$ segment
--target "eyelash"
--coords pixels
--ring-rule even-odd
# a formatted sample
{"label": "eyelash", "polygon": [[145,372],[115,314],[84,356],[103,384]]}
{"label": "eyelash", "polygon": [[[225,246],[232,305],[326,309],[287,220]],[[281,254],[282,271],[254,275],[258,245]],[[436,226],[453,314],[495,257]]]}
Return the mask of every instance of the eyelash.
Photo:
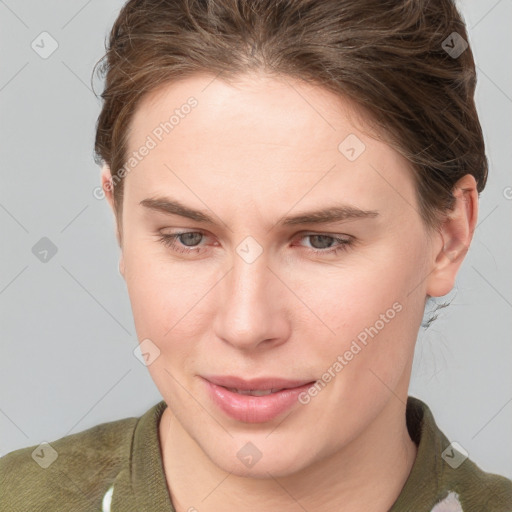
{"label": "eyelash", "polygon": [[[320,233],[309,233],[301,237],[305,238],[313,236],[324,236],[332,239],[339,244],[333,248],[328,248],[324,250],[320,249],[312,249],[306,248],[306,250],[315,255],[335,255],[348,250],[353,244],[353,240],[340,238],[338,237]],[[199,254],[202,248],[183,249],[177,246],[177,241],[179,237],[185,234],[193,234],[198,233],[205,236],[205,233],[198,231],[187,231],[185,232],[170,234],[160,234],[158,241],[162,243],[164,246],[168,247],[177,252],[185,254]]]}

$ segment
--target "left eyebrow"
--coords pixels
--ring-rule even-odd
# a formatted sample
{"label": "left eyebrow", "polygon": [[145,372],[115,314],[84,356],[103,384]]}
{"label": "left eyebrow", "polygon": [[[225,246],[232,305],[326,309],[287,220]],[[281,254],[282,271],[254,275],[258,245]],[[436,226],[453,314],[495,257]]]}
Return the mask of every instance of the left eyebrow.
{"label": "left eyebrow", "polygon": [[365,218],[373,218],[379,215],[378,211],[370,210],[361,210],[361,209],[349,206],[342,205],[324,208],[320,210],[306,212],[286,217],[277,224],[286,226],[290,225],[307,224],[325,224]]}
{"label": "left eyebrow", "polygon": [[[286,226],[308,224],[326,224],[351,220],[367,218],[373,218],[379,215],[378,211],[372,210],[364,210],[346,205],[336,205],[318,210],[304,212],[283,218],[276,224],[280,226]],[[216,225],[215,220],[207,213],[201,210],[197,210],[185,205],[178,201],[165,197],[159,197],[155,198],[150,198],[140,201],[140,205],[152,210],[167,214],[180,216],[205,224]]]}

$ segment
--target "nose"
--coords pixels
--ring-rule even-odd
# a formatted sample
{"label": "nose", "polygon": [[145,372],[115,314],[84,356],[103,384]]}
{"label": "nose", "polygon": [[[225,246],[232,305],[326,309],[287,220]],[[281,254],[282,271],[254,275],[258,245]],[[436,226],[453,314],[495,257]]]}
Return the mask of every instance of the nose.
{"label": "nose", "polygon": [[217,314],[215,316],[215,331],[218,338],[238,349],[248,351],[258,349],[275,347],[285,342],[290,334],[289,302],[293,297],[271,269],[267,258],[262,255],[250,263],[235,254],[232,268],[222,281]]}

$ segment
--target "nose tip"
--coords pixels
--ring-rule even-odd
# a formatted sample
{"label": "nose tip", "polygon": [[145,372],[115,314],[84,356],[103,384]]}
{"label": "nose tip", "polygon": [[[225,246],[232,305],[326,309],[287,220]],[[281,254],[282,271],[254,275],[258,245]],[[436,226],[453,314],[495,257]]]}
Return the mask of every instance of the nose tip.
{"label": "nose tip", "polygon": [[276,347],[289,337],[290,327],[288,320],[290,316],[285,301],[286,296],[283,292],[283,283],[269,265],[268,254],[257,240],[251,235],[243,239],[236,250],[238,254],[234,256],[231,269],[223,281],[219,284],[217,309],[215,313],[215,331],[218,338],[238,349],[247,350]]}

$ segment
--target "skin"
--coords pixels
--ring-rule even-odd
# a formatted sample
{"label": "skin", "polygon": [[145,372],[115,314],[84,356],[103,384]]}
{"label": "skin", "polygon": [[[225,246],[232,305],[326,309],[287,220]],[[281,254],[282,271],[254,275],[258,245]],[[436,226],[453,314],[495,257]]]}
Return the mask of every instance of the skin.
{"label": "skin", "polygon": [[[478,197],[474,178],[467,174],[454,188],[455,206],[438,230],[429,230],[420,217],[411,167],[403,157],[364,127],[364,117],[352,103],[318,87],[288,78],[250,74],[230,84],[208,75],[197,75],[163,87],[147,95],[134,113],[128,151],[137,150],[153,130],[192,95],[199,103],[125,178],[122,218],[117,218],[117,235],[121,248],[120,271],[126,281],[139,341],[150,338],[161,353],[147,368],[168,406],[159,425],[162,458],[169,491],[177,512],[230,510],[331,511],[387,511],[401,493],[418,451],[406,430],[405,410],[416,337],[422,320],[426,298],[450,292],[476,225]],[[396,301],[403,307],[316,396],[266,423],[248,424],[228,417],[209,399],[200,375],[278,376],[291,379],[319,379],[364,329],[374,325]],[[281,217],[334,204],[378,211],[378,216],[323,225],[277,226]],[[166,195],[213,216],[218,225],[205,225],[183,217],[152,211],[139,204],[143,199]],[[158,242],[159,233],[200,232],[205,236],[175,241],[183,249],[200,247],[200,254],[184,255]],[[355,134],[366,146],[365,152],[351,162],[337,148],[348,134]],[[247,235],[255,238],[263,253],[249,264],[235,252]],[[251,469],[238,460],[237,452],[250,440],[263,455]],[[337,245],[334,239],[317,239],[306,235],[350,236],[355,243],[336,254],[313,254]],[[108,187],[111,172],[105,166],[101,180],[114,213],[113,195]]]}

